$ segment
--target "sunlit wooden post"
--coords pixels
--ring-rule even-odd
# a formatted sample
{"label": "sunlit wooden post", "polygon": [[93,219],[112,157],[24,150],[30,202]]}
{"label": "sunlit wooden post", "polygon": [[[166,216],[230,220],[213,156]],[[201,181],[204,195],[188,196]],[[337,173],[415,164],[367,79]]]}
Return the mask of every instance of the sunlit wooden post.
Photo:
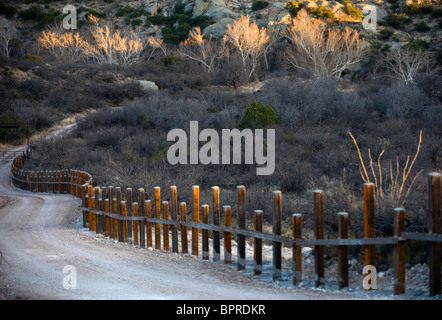
{"label": "sunlit wooden post", "polygon": [[[348,246],[338,246],[338,269],[337,267],[338,275],[338,285],[339,289],[344,289],[342,288],[348,287],[348,277],[349,273],[348,264],[348,250],[349,252]],[[348,212],[338,212],[338,223],[339,239],[347,239],[349,231],[348,228],[349,223]]]}
{"label": "sunlit wooden post", "polygon": [[[246,223],[246,206],[245,199],[246,193],[245,186],[241,185],[237,186],[238,200],[238,229],[245,229]],[[245,247],[245,236],[238,234],[237,237],[237,269],[240,270],[245,269],[246,262]]]}
{"label": "sunlit wooden post", "polygon": [[[105,235],[106,237],[110,237],[110,233],[111,227],[110,222],[111,218],[107,216],[105,218]],[[109,199],[105,199],[105,204],[104,202],[105,208],[105,212],[110,212],[110,203]]]}
{"label": "sunlit wooden post", "polygon": [[[161,216],[161,210],[160,195],[161,191],[159,186],[158,186],[154,188],[155,194],[155,218],[160,220]],[[155,249],[160,250],[161,250],[161,231],[160,229],[161,227],[159,223],[155,222]]]}
{"label": "sunlit wooden post", "polygon": [[[143,188],[139,188],[138,191],[138,204],[139,204],[138,208],[139,212],[138,213],[140,217],[144,217],[146,216],[145,209],[144,200],[145,202],[145,191]],[[145,220],[140,220],[138,221],[139,229],[139,244],[141,248],[145,248],[146,244],[145,237]]]}
{"label": "sunlit wooden post", "polygon": [[[184,253],[184,254],[188,253],[188,230],[187,226],[183,225],[181,225],[181,233],[182,253]],[[183,222],[187,222],[187,212],[186,203],[184,202],[180,202],[179,206],[180,214],[180,220]]]}
{"label": "sunlit wooden post", "polygon": [[[376,238],[375,221],[375,206],[374,189],[375,185],[372,183],[363,183],[363,197],[364,205],[363,209],[364,221],[364,238]],[[371,265],[376,268],[376,249],[375,245],[364,245],[364,258],[365,266]],[[367,290],[371,290],[371,286],[369,286]],[[369,274],[365,274],[366,277]]]}
{"label": "sunlit wooden post", "polygon": [[[200,222],[199,217],[199,186],[193,186],[193,222],[199,223]],[[198,256],[199,252],[199,229],[195,227],[192,227],[192,254]]]}
{"label": "sunlit wooden post", "polygon": [[[94,208],[97,212],[101,210],[100,205],[101,205],[100,196],[101,190],[99,187],[95,187],[94,190],[94,195],[95,199]],[[95,227],[94,231],[99,234],[102,227],[101,224],[101,219],[102,215],[96,214],[95,217]]]}
{"label": "sunlit wooden post", "polygon": [[[314,209],[315,237],[317,239],[324,239],[324,196],[322,190],[314,190]],[[314,246],[315,254],[315,286],[318,287],[325,284],[325,267],[324,250],[324,246]]]}
{"label": "sunlit wooden post", "polygon": [[[112,186],[108,186],[108,192],[109,208],[109,212],[112,212],[113,210],[113,205],[114,191],[114,187]],[[114,237],[114,218],[108,217],[106,218],[109,219],[109,236],[112,240]]]}
{"label": "sunlit wooden post", "polygon": [[[262,273],[262,239],[254,237],[254,266],[253,273],[254,275],[258,275]],[[254,210],[254,227],[255,231],[260,232],[262,232],[263,222],[263,211],[261,210]]]}
{"label": "sunlit wooden post", "polygon": [[[302,282],[302,246],[298,245],[297,246],[295,242],[292,247],[293,255],[292,281],[293,285]],[[292,236],[294,240],[301,239],[302,235],[302,215],[298,213],[294,213],[296,214],[292,214]]]}
{"label": "sunlit wooden post", "polygon": [[172,237],[172,252],[177,253],[178,253],[178,228],[177,224],[175,224],[178,220],[178,208],[177,191],[177,187],[175,186],[171,186],[170,188],[171,206],[171,210],[170,215],[171,213],[171,218],[175,223],[171,225],[172,233],[171,231]]}
{"label": "sunlit wooden post", "polygon": [[[429,223],[429,229],[430,233],[442,234],[441,198],[441,174],[439,173],[433,172],[429,174],[429,215],[428,219]],[[429,277],[430,287],[430,297],[441,294],[441,242],[429,242],[429,263],[430,273]]]}
{"label": "sunlit wooden post", "polygon": [[[132,207],[133,202],[132,188],[126,188],[126,197],[127,217],[131,217],[133,216],[133,212]],[[133,232],[133,223],[130,219],[126,221],[127,227],[127,240],[128,244],[133,244],[134,239]]]}
{"label": "sunlit wooden post", "polygon": [[[279,191],[273,191],[273,231],[273,235],[281,235],[282,211],[282,193]],[[272,277],[273,281],[279,280],[282,274],[281,271],[282,254],[281,249],[281,242],[277,241],[273,241],[273,272]]]}
{"label": "sunlit wooden post", "polygon": [[[213,196],[213,224],[217,226],[220,225],[220,205],[219,188],[218,186],[214,186],[213,188],[212,186]],[[220,259],[220,235],[219,231],[214,231],[213,234],[213,260],[215,261],[219,261]]]}
{"label": "sunlit wooden post", "polygon": [[[118,218],[114,218],[112,219],[113,221],[112,225],[113,229],[113,239],[118,240],[119,238],[119,229],[118,231],[119,220]],[[113,198],[112,201],[112,213],[116,214],[118,213],[117,198]]]}
{"label": "sunlit wooden post", "polygon": [[[398,243],[394,246],[394,250],[393,254],[394,262],[393,270],[394,276],[394,295],[405,294],[405,241],[398,241]],[[405,230],[405,209],[401,208],[394,208],[394,236],[399,238]]]}
{"label": "sunlit wooden post", "polygon": [[[126,225],[127,221],[119,218],[122,216],[121,206],[122,198],[121,187],[116,187],[115,190],[116,208],[116,212],[118,216],[118,220],[114,220],[117,224],[116,228],[118,231],[118,241],[123,242],[127,242],[127,230]],[[127,201],[126,203],[126,217],[127,215]]]}
{"label": "sunlit wooden post", "polygon": [[[139,222],[136,220],[134,220],[133,223],[133,245],[135,246],[139,245],[139,225],[138,227]],[[133,202],[132,205],[132,216],[134,217],[138,217],[139,215],[139,207],[138,202]]]}
{"label": "sunlit wooden post", "polygon": [[[104,212],[106,211],[105,208],[105,202],[107,195],[107,189],[108,188],[104,187],[101,190],[101,206],[100,210]],[[100,234],[105,234],[106,214],[105,216],[104,213],[101,217],[101,225],[102,227],[100,232],[102,233]]]}
{"label": "sunlit wooden post", "polygon": [[[120,204],[121,208],[121,216],[122,218],[127,217],[127,210],[126,201],[122,200],[121,200]],[[120,229],[122,230],[119,239],[122,239],[118,241],[127,242],[127,229],[125,228]],[[127,221],[123,219],[122,219],[121,219],[123,223]]]}
{"label": "sunlit wooden post", "polygon": [[[232,263],[231,246],[231,233],[226,231],[224,233],[224,260],[226,264],[228,264]],[[225,220],[224,222],[224,226],[227,227],[231,227],[231,207],[229,206],[223,206],[223,215]]]}

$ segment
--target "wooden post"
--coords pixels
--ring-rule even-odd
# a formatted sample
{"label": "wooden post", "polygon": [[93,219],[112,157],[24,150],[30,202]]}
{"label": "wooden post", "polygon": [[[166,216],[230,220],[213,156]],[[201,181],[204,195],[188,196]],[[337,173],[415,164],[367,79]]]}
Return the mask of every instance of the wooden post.
{"label": "wooden post", "polygon": [[[324,239],[324,195],[322,190],[314,190],[314,212],[315,234],[315,239]],[[324,250],[324,246],[314,246],[315,254],[315,286],[318,287],[325,284],[325,267]]]}
{"label": "wooden post", "polygon": [[[99,187],[95,187],[94,190],[95,204],[94,209],[98,211],[100,211],[101,210],[100,205],[101,204],[100,200],[101,196],[100,198],[101,189]],[[100,233],[101,227],[101,215],[96,214],[95,217],[95,227],[94,231],[97,233]],[[71,191],[72,193],[72,189],[71,187]]]}
{"label": "wooden post", "polygon": [[[146,228],[147,232],[146,237],[147,235],[147,247],[152,247],[153,249],[152,230],[152,223],[148,221],[146,223]],[[145,200],[145,209],[147,219],[152,217],[151,206],[151,200]]]}
{"label": "wooden post", "polygon": [[[90,185],[88,185],[88,208],[91,209],[93,208],[92,203],[93,191],[93,187]],[[89,230],[91,230],[94,228],[94,224],[93,219],[94,221],[94,215],[90,209],[88,214],[89,220]]]}
{"label": "wooden post", "polygon": [[[214,186],[213,188],[212,186],[213,196],[213,224],[217,226],[220,225],[220,207],[219,188],[218,186]],[[213,234],[213,260],[215,261],[219,261],[220,259],[220,235],[219,231],[214,231]]]}
{"label": "wooden post", "polygon": [[[338,266],[337,270],[338,272],[338,285],[339,289],[344,289],[342,288],[348,287],[349,280],[348,275],[349,277],[348,262],[348,253],[349,251],[348,246],[338,246]],[[349,231],[348,228],[349,223],[348,212],[338,212],[338,217],[339,239],[347,239]]]}
{"label": "wooden post", "polygon": [[[87,186],[83,186],[81,190],[82,194],[81,196],[82,202],[82,207],[85,208],[86,208],[88,203],[87,194]],[[84,209],[83,209],[83,226],[84,228],[88,227],[88,220],[89,222],[88,211]]]}
{"label": "wooden post", "polygon": [[[105,235],[106,237],[110,237],[110,219],[111,221],[110,217],[106,216],[105,219]],[[105,199],[105,210],[106,212],[110,212],[110,203],[109,199]]]}
{"label": "wooden post", "polygon": [[[294,243],[292,247],[293,255],[293,260],[292,281],[293,285],[302,282],[302,246],[297,245]],[[302,238],[302,215],[298,213],[294,213],[296,214],[292,214],[292,235],[295,240]]]}
{"label": "wooden post", "polygon": [[[132,205],[133,198],[132,195],[132,188],[126,188],[126,199],[127,215],[128,217],[132,217],[133,216]],[[133,225],[132,221],[128,220],[126,221],[127,225],[127,240],[128,244],[133,244],[134,239],[133,238]]]}
{"label": "wooden post", "polygon": [[[165,223],[163,226],[163,231],[164,249],[166,252],[170,251],[169,234],[169,224]],[[168,220],[169,218],[169,205],[168,201],[164,201],[162,202],[163,214],[163,219]]]}
{"label": "wooden post", "polygon": [[[92,213],[91,216],[92,219],[90,221],[89,230],[91,231],[95,231],[96,229],[96,214],[94,213]],[[89,209],[90,207],[91,211],[95,209],[96,203],[95,199],[96,200],[95,196],[91,196],[89,204],[90,204]]]}
{"label": "wooden post", "polygon": [[[238,200],[238,229],[245,229],[246,225],[246,210],[245,195],[246,189],[245,191],[245,186],[241,185],[237,186]],[[246,262],[245,245],[245,236],[238,234],[237,237],[238,244],[237,245],[237,270],[245,269]]]}
{"label": "wooden post", "polygon": [[[127,221],[125,220],[119,219],[115,221],[117,221],[118,237],[118,241],[123,242],[127,242],[127,232],[126,225]],[[115,196],[117,203],[117,214],[122,217],[121,202],[122,202],[121,187],[116,187],[115,190]],[[126,204],[126,216],[127,214],[127,202]]]}
{"label": "wooden post", "polygon": [[[138,208],[139,212],[138,211],[139,216],[144,217],[146,216],[145,211],[145,207],[144,203],[145,199],[145,191],[143,188],[139,188],[138,191],[138,204],[139,204]],[[146,244],[145,237],[145,220],[139,220],[141,221],[137,221],[137,222],[139,226],[139,244],[141,248],[145,248]]]}
{"label": "wooden post", "polygon": [[[188,241],[187,236],[188,236],[187,232],[188,232],[187,226],[183,225],[181,225],[181,237],[182,249],[182,253],[187,254],[188,252]],[[180,214],[180,220],[184,222],[188,221],[187,220],[187,212],[186,203],[184,202],[180,202],[179,206]]]}
{"label": "wooden post", "polygon": [[[375,221],[375,206],[374,189],[375,185],[372,183],[363,183],[363,197],[364,205],[363,209],[364,219],[364,238],[376,238]],[[364,256],[365,266],[371,265],[376,268],[376,249],[375,245],[364,245]],[[371,285],[370,287],[366,290],[371,290]],[[369,275],[367,273],[365,276]]]}
{"label": "wooden post", "polygon": [[[429,174],[429,230],[430,233],[442,233],[441,199],[441,174],[439,173],[433,172]],[[430,296],[433,296],[441,294],[441,242],[429,242],[429,269],[430,267],[429,283],[430,287],[429,292]]]}
{"label": "wooden post", "polygon": [[[232,263],[231,246],[231,233],[229,232],[224,232],[224,258],[225,264],[229,264]],[[223,215],[225,220],[224,223],[225,227],[231,227],[231,207],[229,206],[223,206]]]}
{"label": "wooden post", "polygon": [[[273,191],[273,195],[274,199],[273,204],[273,235],[281,235],[282,211],[282,193],[279,191]],[[281,271],[281,264],[282,260],[281,249],[281,242],[273,241],[273,273],[272,277],[273,281],[279,280],[282,274]]]}
{"label": "wooden post", "polygon": [[[113,205],[114,191],[114,187],[109,185],[108,190],[109,208],[109,212],[112,212]],[[109,221],[109,237],[113,239],[114,237],[114,229],[113,227],[114,223],[114,219],[110,217],[108,217]]]}
{"label": "wooden post", "polygon": [[[254,264],[253,275],[258,275],[262,273],[262,239],[254,237]],[[254,227],[255,231],[262,232],[263,222],[263,211],[261,210],[254,210]]]}
{"label": "wooden post", "polygon": [[[134,220],[133,223],[133,245],[135,246],[139,245],[139,228],[138,221]],[[134,217],[138,217],[139,215],[139,207],[138,202],[133,202],[132,205],[132,216]]]}
{"label": "wooden post", "polygon": [[[209,230],[205,229],[202,229],[202,259],[205,260],[209,260]],[[209,224],[209,206],[207,205],[203,205],[201,206],[202,212],[202,223],[207,224]]]}
{"label": "wooden post", "polygon": [[[111,219],[113,220],[112,227],[113,225],[113,239],[117,240],[119,239],[119,235],[118,224],[119,226],[118,220],[120,219],[115,218]],[[112,213],[116,214],[118,213],[117,198],[113,198],[112,201]]]}
{"label": "wooden post", "polygon": [[[176,186],[172,186],[170,187],[171,207],[171,218],[175,223],[178,219],[178,211],[177,188]],[[178,228],[176,224],[171,225],[172,233],[171,231],[172,237],[172,252],[174,253],[178,253]]]}
{"label": "wooden post", "polygon": [[[394,246],[394,250],[393,254],[394,260],[394,295],[405,294],[405,241],[398,241],[397,245]],[[394,237],[400,237],[405,230],[405,209],[401,208],[394,208]]]}
{"label": "wooden post", "polygon": [[[120,203],[121,209],[121,216],[123,217],[127,217],[127,210],[126,201],[122,200]],[[118,241],[127,242],[127,230],[126,228],[122,228],[122,233],[120,237],[118,238],[122,239]],[[123,220],[121,221],[125,222],[125,220]]]}
{"label": "wooden post", "polygon": [[[155,194],[155,218],[160,220],[161,216],[161,212],[160,193],[160,186],[159,188],[158,186],[154,188]],[[160,250],[161,250],[161,234],[160,225],[159,223],[155,223],[155,249]]]}
{"label": "wooden post", "polygon": [[[106,211],[105,208],[105,200],[107,196],[107,188],[105,187],[102,188],[101,197],[101,203],[102,205],[100,210],[104,211],[102,212]],[[100,232],[102,233],[100,234],[105,234],[106,216],[107,215],[102,215],[101,218],[101,224],[102,228]]]}
{"label": "wooden post", "polygon": [[[199,186],[194,185],[196,186],[193,186],[193,222],[199,223],[200,222],[199,217]],[[198,256],[199,252],[199,229],[194,227],[192,227],[192,254]]]}

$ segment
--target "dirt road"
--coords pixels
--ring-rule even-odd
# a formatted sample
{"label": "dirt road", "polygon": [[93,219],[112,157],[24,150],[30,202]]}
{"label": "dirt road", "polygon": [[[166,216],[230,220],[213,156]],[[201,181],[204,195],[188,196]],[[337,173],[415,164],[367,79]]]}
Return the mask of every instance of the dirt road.
{"label": "dirt road", "polygon": [[[219,262],[209,262],[187,255],[180,255],[149,249],[142,249],[115,242],[82,228],[79,200],[72,196],[29,192],[20,190],[12,186],[10,179],[10,162],[0,162],[0,195],[1,199],[0,218],[0,251],[4,259],[0,265],[0,296],[4,299],[249,299],[359,299],[354,294],[313,291],[300,288],[283,288],[270,284],[261,283]],[[63,273],[65,266],[73,268]],[[72,279],[76,274],[76,284]]]}

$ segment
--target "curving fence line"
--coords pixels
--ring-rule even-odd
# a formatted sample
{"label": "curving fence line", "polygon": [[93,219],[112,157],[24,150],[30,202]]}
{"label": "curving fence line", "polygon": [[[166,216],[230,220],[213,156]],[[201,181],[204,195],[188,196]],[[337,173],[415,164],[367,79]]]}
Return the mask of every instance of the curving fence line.
{"label": "curving fence line", "polygon": [[[349,287],[349,246],[364,245],[364,261],[366,266],[376,266],[376,245],[388,244],[394,246],[394,276],[393,291],[395,295],[405,293],[405,246],[407,240],[424,241],[429,244],[429,296],[441,294],[442,217],[441,212],[441,173],[428,173],[430,190],[428,218],[429,224],[429,233],[415,233],[405,232],[405,220],[406,212],[404,208],[394,208],[393,215],[394,237],[376,237],[374,183],[363,183],[364,205],[364,238],[349,238],[349,221],[347,212],[339,212],[339,237],[335,239],[324,239],[324,194],[322,190],[315,190],[313,194],[314,232],[315,239],[305,239],[302,235],[302,215],[298,213],[292,215],[292,236],[281,236],[282,206],[282,195],[280,191],[273,191],[273,211],[272,234],[263,232],[263,210],[253,210],[253,230],[246,229],[246,190],[244,186],[237,186],[237,196],[238,211],[235,218],[236,226],[232,225],[231,205],[220,208],[220,187],[212,187],[213,203],[200,205],[199,196],[199,186],[193,186],[193,198],[189,212],[186,202],[177,203],[177,186],[170,186],[170,201],[161,200],[161,187],[155,187],[154,200],[146,199],[145,190],[141,188],[134,193],[131,188],[126,188],[124,194],[120,187],[93,187],[93,178],[89,173],[77,170],[64,170],[37,172],[21,169],[31,154],[28,150],[16,157],[11,164],[12,182],[16,187],[35,192],[49,192],[71,194],[82,199],[83,226],[112,239],[142,247],[148,247],[178,253],[188,253],[190,244],[192,254],[199,256],[200,240],[202,244],[202,259],[209,260],[209,234],[212,233],[212,261],[221,261],[220,242],[223,241],[223,258],[225,263],[232,263],[232,235],[236,235],[237,241],[236,265],[238,270],[245,269],[246,263],[246,238],[253,238],[254,257],[253,275],[262,274],[262,255],[263,241],[271,241],[273,248],[272,262],[273,266],[272,277],[274,281],[281,279],[282,245],[289,245],[292,249],[292,285],[302,282],[302,246],[314,247],[315,261],[315,286],[325,285],[325,246],[338,246],[338,266],[336,275],[339,289]],[[191,221],[187,221],[188,213],[191,217]]]}

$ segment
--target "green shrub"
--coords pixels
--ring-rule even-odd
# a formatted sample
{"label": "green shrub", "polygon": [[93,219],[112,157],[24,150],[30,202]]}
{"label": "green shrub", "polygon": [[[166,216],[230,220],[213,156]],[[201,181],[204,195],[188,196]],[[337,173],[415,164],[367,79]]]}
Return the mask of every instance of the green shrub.
{"label": "green shrub", "polygon": [[303,6],[303,2],[301,1],[290,1],[285,4],[285,8],[288,10],[292,17],[296,17],[296,16],[299,11]]}
{"label": "green shrub", "polygon": [[387,27],[383,29],[379,32],[379,38],[382,40],[386,40],[386,41],[390,40],[394,33],[395,32],[394,29],[390,28],[391,27]]}
{"label": "green shrub", "polygon": [[257,102],[255,100],[248,105],[245,111],[245,114],[241,121],[239,126],[241,129],[246,128],[255,129],[259,128],[263,128],[267,126],[272,125],[277,123],[277,117],[275,111],[268,105],[266,106]]}
{"label": "green shrub", "polygon": [[409,43],[404,46],[404,48],[409,48],[411,49],[424,51],[428,49],[429,49],[430,43],[424,40],[416,39],[412,39]]}
{"label": "green shrub", "polygon": [[431,30],[431,27],[430,27],[423,21],[420,22],[415,24],[414,27],[415,25],[415,30],[419,32],[427,32]]}
{"label": "green shrub", "polygon": [[334,17],[334,13],[332,9],[328,8],[325,6],[319,6],[321,7],[313,8],[314,7],[309,8],[309,12],[313,14],[315,18],[322,19],[333,19]]}
{"label": "green shrub", "polygon": [[384,25],[390,26],[397,29],[401,28],[403,25],[412,23],[412,19],[404,14],[395,14],[397,13],[387,16],[387,18],[383,21],[385,22],[380,24],[386,24]]}
{"label": "green shrub", "polygon": [[361,10],[355,6],[351,5],[352,4],[348,4],[344,6],[343,11],[348,15],[355,19],[361,20],[365,17],[364,16]]}
{"label": "green shrub", "polygon": [[269,6],[269,3],[267,1],[259,0],[254,2],[253,1],[252,8],[251,6],[252,11],[256,11],[261,10]]}

